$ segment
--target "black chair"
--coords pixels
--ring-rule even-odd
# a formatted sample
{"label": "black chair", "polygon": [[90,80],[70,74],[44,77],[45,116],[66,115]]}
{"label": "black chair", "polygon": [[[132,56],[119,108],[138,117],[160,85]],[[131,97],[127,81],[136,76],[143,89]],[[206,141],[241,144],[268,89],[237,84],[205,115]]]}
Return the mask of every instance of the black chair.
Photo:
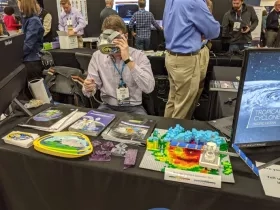
{"label": "black chair", "polygon": [[87,74],[88,67],[91,59],[92,57],[92,55],[90,54],[79,53],[75,53],[76,60],[77,60],[80,65],[80,69],[82,70],[84,74]]}

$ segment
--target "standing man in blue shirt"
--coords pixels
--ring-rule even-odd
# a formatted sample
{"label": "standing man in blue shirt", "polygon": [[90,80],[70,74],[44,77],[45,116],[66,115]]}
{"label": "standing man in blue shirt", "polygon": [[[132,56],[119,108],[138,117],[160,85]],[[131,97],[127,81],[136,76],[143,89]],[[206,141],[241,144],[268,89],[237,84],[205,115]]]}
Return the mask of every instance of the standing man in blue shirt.
{"label": "standing man in blue shirt", "polygon": [[170,83],[170,87],[169,96],[165,111],[165,117],[182,119],[186,119],[198,92],[200,79],[200,69],[199,52],[201,48],[202,37],[209,40],[218,37],[220,32],[220,25],[214,18],[210,12],[204,0],[166,0],[163,20],[164,32],[166,44],[166,49],[167,51],[165,61]]}
{"label": "standing man in blue shirt", "polygon": [[[138,3],[139,7],[139,11],[136,12],[132,17],[129,24],[129,28],[135,38],[136,44],[136,48],[140,50],[148,50],[150,45],[151,28],[151,24],[152,25],[157,29],[161,31],[162,29],[156,22],[152,13],[145,10],[146,5],[146,1],[144,0],[139,0]],[[133,30],[133,26],[136,21],[136,34]]]}
{"label": "standing man in blue shirt", "polygon": [[[209,62],[210,58],[210,50],[212,46],[211,40],[203,39],[202,40],[201,50],[199,52],[199,58],[200,78],[199,89],[190,111],[189,110],[187,118],[190,119],[191,119],[196,108],[200,98],[204,89],[205,84],[205,80],[207,72]],[[208,7],[210,12],[212,13],[213,9],[213,4],[211,0],[206,0],[207,6]]]}

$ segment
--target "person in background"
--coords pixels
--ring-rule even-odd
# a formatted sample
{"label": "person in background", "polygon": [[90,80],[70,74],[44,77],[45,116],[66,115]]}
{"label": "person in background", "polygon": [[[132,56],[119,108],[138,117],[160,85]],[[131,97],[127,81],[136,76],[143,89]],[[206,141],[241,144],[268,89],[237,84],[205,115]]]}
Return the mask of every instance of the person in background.
{"label": "person in background", "polygon": [[51,42],[53,41],[52,32],[52,17],[50,13],[44,9],[42,5],[41,6],[41,1],[39,1],[37,0],[36,5],[39,14],[38,15],[44,28],[44,36],[43,41],[46,42]]}
{"label": "person in background", "polygon": [[275,2],[274,6],[274,10],[269,13],[267,17],[266,26],[266,43],[267,47],[274,47],[274,46],[277,36],[279,30],[280,22],[280,0],[279,0]]}
{"label": "person in background", "polygon": [[77,35],[78,36],[79,48],[82,48],[83,46],[83,41],[82,37],[84,34],[84,28],[85,28],[87,24],[85,19],[79,10],[71,6],[70,0],[61,0],[60,3],[64,11],[61,14],[59,18],[59,30],[62,31],[68,32],[68,35],[71,36]]}
{"label": "person in background", "polygon": [[100,15],[101,25],[102,25],[104,21],[108,16],[113,15],[118,15],[118,13],[114,10],[112,9],[114,4],[114,0],[105,0],[105,4],[106,4],[105,8],[101,11]]}
{"label": "person in background", "polygon": [[9,34],[6,29],[5,22],[4,24],[3,18],[0,18],[0,36],[6,35],[4,36],[9,36]]}
{"label": "person in background", "polygon": [[[137,49],[142,50],[149,50],[150,45],[151,29],[151,25],[152,25],[157,29],[161,31],[162,31],[162,28],[156,22],[152,13],[145,10],[146,5],[146,1],[144,0],[139,0],[138,3],[139,7],[139,11],[135,12],[130,21],[129,26],[130,31],[132,31],[132,36],[135,37],[135,44]],[[134,32],[134,28],[133,28],[135,21],[136,23],[136,33]]]}
{"label": "person in background", "polygon": [[266,46],[266,40],[265,36],[266,30],[266,25],[267,15],[268,15],[266,10],[263,10],[262,15],[262,21],[261,36],[261,45],[262,47]]}
{"label": "person in background", "polygon": [[9,35],[13,35],[18,34],[18,30],[21,25],[17,23],[17,22],[14,16],[14,12],[15,12],[13,7],[9,6],[8,6],[4,8],[4,11],[5,15],[3,19],[3,20],[5,24],[7,32],[8,30]]}
{"label": "person in background", "polygon": [[23,22],[24,43],[23,56],[23,60],[26,67],[27,73],[27,77],[28,81],[42,78],[42,73],[43,67],[40,58],[40,52],[43,47],[43,39],[44,29],[38,16],[38,12],[36,6],[36,0],[18,0],[18,6],[23,16],[24,21]]}
{"label": "person in background", "polygon": [[164,117],[184,119],[188,118],[190,112],[199,88],[200,74],[199,54],[202,44],[202,38],[209,40],[218,37],[220,32],[220,25],[214,18],[210,12],[204,0],[195,0],[197,1],[189,0],[171,0],[166,2],[164,12],[163,23],[167,54],[166,55],[165,62],[168,73],[170,88],[168,100],[166,107]]}
{"label": "person in background", "polygon": [[225,13],[222,23],[222,37],[225,38],[230,38],[229,42],[230,44],[229,51],[232,52],[237,52],[241,51],[245,49],[245,45],[247,45],[252,42],[252,39],[251,32],[255,30],[257,26],[259,21],[254,8],[250,5],[246,5],[243,0],[232,0],[232,9]]}
{"label": "person in background", "polygon": [[[111,15],[104,20],[102,28],[102,32],[108,29],[119,32],[122,35],[112,41],[120,50],[120,52],[110,55],[104,54],[97,50],[93,55],[88,68],[88,76],[84,83],[83,91],[85,95],[89,97],[95,93],[96,88],[101,90],[101,98],[103,102],[98,109],[106,111],[110,110],[145,115],[147,114],[142,105],[142,92],[149,94],[154,90],[155,82],[152,71],[150,62],[146,55],[141,51],[129,47],[127,41],[127,29],[123,19],[116,15]],[[124,103],[124,97],[126,103]]]}
{"label": "person in background", "polygon": [[[206,75],[209,62],[210,58],[210,50],[212,45],[210,40],[203,39],[203,36],[202,38],[202,42],[201,49],[199,52],[199,58],[200,78],[199,89],[197,93],[196,97],[192,106],[188,114],[187,118],[190,119],[192,118],[193,114],[201,96],[204,88]],[[208,8],[211,13],[213,12],[213,4],[211,0],[207,0],[206,2]]]}

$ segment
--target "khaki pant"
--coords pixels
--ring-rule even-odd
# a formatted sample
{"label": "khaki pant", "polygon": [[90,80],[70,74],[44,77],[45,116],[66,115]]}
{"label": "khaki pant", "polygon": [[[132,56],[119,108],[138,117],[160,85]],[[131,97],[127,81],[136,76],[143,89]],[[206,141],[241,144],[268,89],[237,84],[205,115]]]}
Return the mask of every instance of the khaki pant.
{"label": "khaki pant", "polygon": [[197,94],[199,86],[200,75],[199,64],[199,55],[191,56],[174,56],[167,53],[166,55],[165,62],[168,73],[170,85],[170,88],[168,100],[165,111],[165,117],[182,119],[186,119]]}
{"label": "khaki pant", "polygon": [[274,47],[275,42],[277,38],[278,32],[273,31],[269,30],[266,32],[266,43],[267,47]]}
{"label": "khaki pant", "polygon": [[82,36],[78,36],[77,39],[78,37],[78,48],[83,48],[83,40]]}
{"label": "khaki pant", "polygon": [[209,52],[209,48],[205,46],[204,48],[200,50],[199,55],[200,80],[199,88],[198,92],[191,109],[190,110],[188,114],[188,118],[192,118],[192,116],[198,103],[204,88],[205,82],[205,80],[207,72],[210,56]]}

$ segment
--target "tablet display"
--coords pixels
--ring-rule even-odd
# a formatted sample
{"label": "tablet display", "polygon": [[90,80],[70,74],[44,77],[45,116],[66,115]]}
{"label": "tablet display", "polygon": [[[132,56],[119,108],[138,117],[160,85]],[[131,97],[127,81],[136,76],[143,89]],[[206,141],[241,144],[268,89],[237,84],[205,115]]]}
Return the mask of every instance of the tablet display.
{"label": "tablet display", "polygon": [[280,49],[251,49],[246,51],[243,65],[241,81],[235,113],[235,117],[233,129],[233,142],[242,146],[250,147],[257,146],[266,146],[270,144],[276,144],[280,143]]}

